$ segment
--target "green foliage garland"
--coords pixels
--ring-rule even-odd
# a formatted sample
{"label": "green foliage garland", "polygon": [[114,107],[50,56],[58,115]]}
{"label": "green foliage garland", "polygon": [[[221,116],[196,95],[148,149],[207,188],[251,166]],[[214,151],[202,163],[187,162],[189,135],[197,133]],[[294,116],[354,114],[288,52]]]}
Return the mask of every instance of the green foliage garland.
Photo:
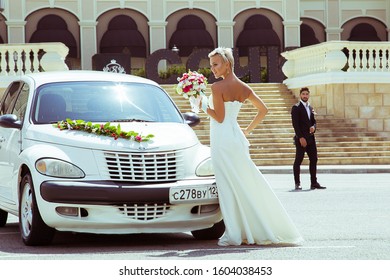
{"label": "green foliage garland", "polygon": [[103,124],[94,124],[90,121],[78,120],[72,120],[68,118],[64,121],[60,121],[53,125],[55,127],[61,130],[75,130],[82,131],[94,134],[112,137],[116,140],[119,138],[122,138],[139,142],[146,142],[155,136],[153,134],[149,134],[143,137],[140,133],[133,131],[126,132],[121,130],[120,123],[116,126],[111,125],[110,122]]}

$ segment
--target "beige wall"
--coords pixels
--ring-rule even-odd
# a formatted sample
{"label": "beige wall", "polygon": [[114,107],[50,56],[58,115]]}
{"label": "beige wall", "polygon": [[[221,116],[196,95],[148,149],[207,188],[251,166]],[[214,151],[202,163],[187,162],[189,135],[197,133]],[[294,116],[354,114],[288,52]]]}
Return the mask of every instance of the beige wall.
{"label": "beige wall", "polygon": [[[335,118],[348,119],[372,132],[381,132],[390,133],[390,84],[377,83],[370,84],[366,83],[356,84],[328,84],[312,86],[310,88],[311,93],[310,102],[318,116],[323,117],[331,117]],[[295,96],[299,98],[299,89],[292,89]]]}
{"label": "beige wall", "polygon": [[56,14],[62,16],[79,45],[82,69],[92,69],[91,56],[98,50],[101,37],[104,32],[109,20],[114,16],[120,14],[127,14],[136,20],[139,29],[145,38],[149,52],[166,47],[178,20],[181,16],[190,13],[199,15],[205,21],[207,28],[217,45],[233,47],[236,40],[247,18],[255,14],[264,14],[271,20],[272,24],[280,39],[282,47],[297,47],[300,41],[299,26],[302,20],[313,24],[313,28],[321,42],[325,40],[342,40],[348,37],[353,24],[360,21],[370,22],[377,30],[378,34],[382,40],[387,40],[390,27],[390,6],[387,0],[368,1],[338,0],[282,0],[264,1],[242,0],[204,0],[200,1],[154,0],[123,1],[101,0],[75,0],[63,1],[41,0],[4,0],[5,6],[4,12],[0,14],[0,34],[5,42],[19,44],[28,41],[39,19],[46,14]]}

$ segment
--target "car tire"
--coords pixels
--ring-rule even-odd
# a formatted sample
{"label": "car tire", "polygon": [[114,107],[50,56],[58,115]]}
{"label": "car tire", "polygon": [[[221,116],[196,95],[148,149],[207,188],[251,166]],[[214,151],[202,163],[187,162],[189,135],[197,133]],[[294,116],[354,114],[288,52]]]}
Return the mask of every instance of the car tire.
{"label": "car tire", "polygon": [[47,226],[42,219],[36,201],[32,179],[30,174],[28,173],[23,176],[21,183],[21,196],[19,202],[19,224],[21,236],[23,241],[25,245],[30,246],[41,245],[45,245],[50,244],[54,236],[55,232],[53,228]]}
{"label": "car tire", "polygon": [[7,221],[8,216],[8,212],[5,211],[0,209],[0,227],[4,227]]}
{"label": "car tire", "polygon": [[223,220],[213,225],[212,227],[200,230],[196,230],[191,232],[194,238],[198,239],[199,240],[215,240],[220,238],[223,234],[225,230],[225,226]]}

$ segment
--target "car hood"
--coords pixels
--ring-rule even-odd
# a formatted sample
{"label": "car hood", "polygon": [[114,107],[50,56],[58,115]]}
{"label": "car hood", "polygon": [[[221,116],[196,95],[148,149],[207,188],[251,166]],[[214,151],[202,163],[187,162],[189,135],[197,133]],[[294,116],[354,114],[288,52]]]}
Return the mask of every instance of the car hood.
{"label": "car hood", "polygon": [[[134,122],[130,123],[120,123],[121,131],[134,131],[139,133],[143,136],[153,133],[154,137],[150,141],[139,143],[135,141],[120,138],[116,140],[113,137],[98,135],[82,131],[72,130],[61,130],[51,125],[31,125],[27,131],[26,138],[34,141],[65,145],[91,149],[124,151],[133,150],[163,150],[182,149],[190,147],[199,143],[199,141],[194,131],[187,124],[173,123],[145,123]],[[117,123],[110,123],[116,127]]]}

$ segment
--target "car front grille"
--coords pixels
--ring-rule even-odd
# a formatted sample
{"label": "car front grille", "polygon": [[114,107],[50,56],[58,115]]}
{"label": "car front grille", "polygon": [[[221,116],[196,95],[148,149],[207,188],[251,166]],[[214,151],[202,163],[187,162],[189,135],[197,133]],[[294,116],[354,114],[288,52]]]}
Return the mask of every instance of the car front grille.
{"label": "car front grille", "polygon": [[118,207],[121,213],[125,216],[132,219],[136,220],[147,221],[157,219],[165,216],[171,207],[165,203],[163,204],[125,204],[121,205]]}
{"label": "car front grille", "polygon": [[110,179],[116,181],[149,182],[160,182],[175,181],[181,179],[183,176],[183,156],[181,152],[176,151],[149,153],[129,153],[109,152],[104,152],[105,168],[102,172],[109,176]]}

